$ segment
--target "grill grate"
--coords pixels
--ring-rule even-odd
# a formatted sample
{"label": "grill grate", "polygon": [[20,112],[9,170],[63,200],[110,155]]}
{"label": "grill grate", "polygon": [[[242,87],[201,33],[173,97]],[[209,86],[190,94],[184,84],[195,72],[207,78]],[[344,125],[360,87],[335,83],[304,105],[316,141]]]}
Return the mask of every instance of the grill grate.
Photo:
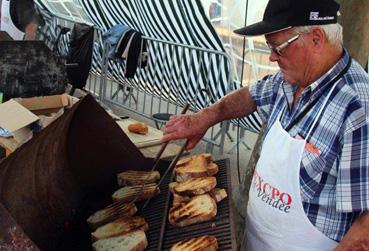
{"label": "grill grate", "polygon": [[[219,171],[216,176],[217,180],[217,187],[226,189],[229,196],[218,204],[217,215],[214,220],[180,228],[174,227],[169,224],[167,217],[172,198],[170,194],[168,185],[171,179],[170,174],[166,177],[160,187],[160,194],[151,200],[149,204],[145,209],[141,209],[144,202],[137,203],[136,205],[139,211],[137,215],[143,217],[147,221],[149,228],[146,234],[148,241],[147,251],[162,250],[169,250],[173,244],[188,237],[197,237],[203,235],[214,235],[218,239],[219,251],[232,250],[232,245],[234,245],[234,229],[231,221],[232,217],[231,206],[230,202],[232,197],[229,169],[229,160],[220,160],[215,162],[219,165]],[[77,251],[91,250],[90,230],[87,225],[86,220],[89,215],[111,203],[111,198],[112,190],[108,189],[98,193],[94,193],[86,198],[78,213],[72,222],[68,223],[68,229],[58,245],[58,250],[67,251]],[[157,169],[161,174],[164,173],[167,163],[162,162]],[[212,228],[213,222],[217,227]]]}
{"label": "grill grate", "polygon": [[[231,220],[232,220],[231,205],[231,200],[232,196],[231,191],[231,186],[229,170],[229,160],[220,160],[215,162],[219,165],[219,171],[216,176],[217,180],[217,188],[226,188],[228,197],[217,204],[217,216],[213,220],[192,225],[184,227],[175,227],[169,224],[168,220],[166,218],[166,226],[165,233],[163,237],[163,250],[169,250],[173,244],[186,238],[193,237],[197,237],[203,235],[214,235],[217,239],[219,248],[218,251],[232,250],[232,245],[234,245],[234,233]],[[212,224],[216,224],[213,229]]]}

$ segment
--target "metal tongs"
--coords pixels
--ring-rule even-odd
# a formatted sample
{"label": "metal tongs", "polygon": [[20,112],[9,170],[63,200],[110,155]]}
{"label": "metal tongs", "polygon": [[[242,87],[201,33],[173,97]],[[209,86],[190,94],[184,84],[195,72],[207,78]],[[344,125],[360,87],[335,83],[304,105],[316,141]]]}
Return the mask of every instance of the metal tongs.
{"label": "metal tongs", "polygon": [[[180,150],[171,162],[167,169],[165,171],[161,178],[156,186],[159,187],[169,172],[175,166],[179,159],[181,157],[189,142],[188,138],[184,144],[181,148]],[[169,142],[164,142],[166,143],[163,143],[154,160],[153,166],[151,170],[151,172],[155,171],[157,167],[161,157]],[[139,196],[142,192],[144,187],[147,183],[148,177],[142,185],[133,202],[135,202]],[[186,104],[182,110],[180,114],[185,114],[189,108],[189,104]],[[151,198],[150,198],[145,201],[145,202],[142,208],[143,209],[148,205],[151,200]]]}

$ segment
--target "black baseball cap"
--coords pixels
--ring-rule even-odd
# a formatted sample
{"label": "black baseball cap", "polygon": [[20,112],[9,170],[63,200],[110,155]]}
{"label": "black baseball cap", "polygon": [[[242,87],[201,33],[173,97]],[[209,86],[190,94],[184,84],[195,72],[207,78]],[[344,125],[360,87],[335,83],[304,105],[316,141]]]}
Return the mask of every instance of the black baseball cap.
{"label": "black baseball cap", "polygon": [[337,23],[337,17],[339,8],[339,4],[333,0],[269,0],[264,13],[263,20],[260,22],[235,30],[234,32],[241,35],[252,36],[263,35],[276,32],[296,26],[315,25],[322,25],[326,24]]}

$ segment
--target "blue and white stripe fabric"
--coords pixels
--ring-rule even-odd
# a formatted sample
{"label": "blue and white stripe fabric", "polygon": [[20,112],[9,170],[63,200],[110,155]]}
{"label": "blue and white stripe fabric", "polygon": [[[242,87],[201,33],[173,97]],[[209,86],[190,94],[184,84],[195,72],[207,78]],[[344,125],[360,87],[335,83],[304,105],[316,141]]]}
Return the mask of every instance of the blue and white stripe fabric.
{"label": "blue and white stripe fabric", "polygon": [[[142,33],[148,37],[221,52],[225,52],[224,46],[206,16],[200,0],[191,0],[187,1],[177,0],[170,1],[152,0],[147,1],[125,0],[118,1],[98,0],[79,0],[81,7],[92,23],[97,27],[92,66],[92,72],[100,74],[103,50],[103,43],[102,34],[117,24],[123,24]],[[111,61],[109,63],[109,77],[118,81],[158,96],[164,96],[173,101],[174,97],[183,103],[198,97],[192,106],[196,111],[206,106],[209,99],[215,102],[226,94],[229,90],[240,88],[242,84],[230,81],[231,73],[229,65],[218,56],[210,56],[206,53],[190,53],[182,48],[172,46],[160,47],[149,43],[147,50],[151,61],[146,68],[138,71],[133,81],[127,81],[123,74],[125,65]],[[240,120],[240,125],[257,133],[262,125],[257,112],[245,118]],[[35,0],[43,11],[43,14],[47,15],[47,7],[43,5],[41,0]],[[206,86],[209,92],[209,96],[197,90]],[[68,44],[63,38],[61,45],[63,50],[67,48]],[[46,24],[52,27],[47,32],[54,32],[56,24]],[[180,59],[184,55],[185,60]]]}
{"label": "blue and white stripe fabric", "polygon": [[[300,171],[300,186],[304,209],[309,219],[316,228],[333,240],[340,241],[358,215],[369,209],[369,142],[368,138],[369,132],[369,76],[354,59],[351,66],[346,74],[339,80],[338,85],[333,92],[319,122],[313,130],[312,134],[307,141],[319,151],[304,150]],[[331,86],[329,82],[343,70],[349,61],[349,54],[345,51],[339,62],[329,71],[305,89],[292,110],[292,104],[293,96],[296,86],[283,81],[281,72],[267,77],[254,85],[250,86],[250,92],[256,104],[262,120],[267,123],[266,134],[282,109],[288,106],[281,119],[282,126],[286,127],[311,101],[323,94],[315,105],[289,132],[292,137],[299,135],[304,139],[321,105]]]}
{"label": "blue and white stripe fabric", "polygon": [[[160,1],[156,0],[146,1],[125,0],[121,1],[101,1],[81,0],[80,2],[84,10],[94,24],[105,31],[117,24],[123,24],[151,38],[207,49],[226,52],[218,36],[206,16],[199,0],[183,1]],[[184,51],[183,48],[160,47],[148,42],[149,63],[148,67],[136,75],[134,82],[129,83],[135,87],[148,90],[146,83],[150,83],[151,94],[164,96],[169,99],[173,94],[173,90],[178,90],[175,95],[181,95],[184,102],[192,99],[199,94],[197,91],[199,87],[203,87],[210,84],[211,95],[216,100],[225,95],[228,90],[230,71],[228,65],[214,57],[210,59],[204,54],[196,54],[190,55],[188,51]],[[124,82],[124,76],[122,76],[120,66],[110,62],[109,71],[109,77]],[[207,104],[203,100],[207,98],[202,96],[197,104],[193,104],[198,110]],[[198,75],[195,69],[203,67],[205,73],[209,70],[209,74],[203,75]],[[185,56],[183,61],[179,59],[184,52]],[[201,66],[195,64],[199,62],[203,62]],[[220,67],[221,75],[217,74]],[[175,68],[171,65],[173,61]]]}

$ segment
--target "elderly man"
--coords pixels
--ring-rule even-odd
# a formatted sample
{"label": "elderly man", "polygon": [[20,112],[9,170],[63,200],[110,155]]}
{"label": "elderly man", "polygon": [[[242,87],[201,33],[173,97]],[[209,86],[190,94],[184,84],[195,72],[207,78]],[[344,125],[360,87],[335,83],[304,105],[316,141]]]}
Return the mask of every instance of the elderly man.
{"label": "elderly man", "polygon": [[369,205],[369,126],[369,77],[361,67],[353,60],[342,46],[342,28],[337,22],[338,4],[333,0],[270,0],[264,14],[263,21],[234,31],[242,35],[264,35],[271,51],[270,60],[278,63],[280,71],[274,75],[265,77],[256,84],[245,87],[229,94],[213,105],[194,114],[172,117],[165,127],[163,141],[187,137],[190,141],[188,148],[193,148],[203,136],[209,127],[221,121],[244,116],[257,111],[266,124],[266,130],[260,158],[255,169],[248,202],[245,234],[247,239],[248,250],[262,251],[271,250],[285,251],[340,250],[369,250],[369,216],[367,212]]}

